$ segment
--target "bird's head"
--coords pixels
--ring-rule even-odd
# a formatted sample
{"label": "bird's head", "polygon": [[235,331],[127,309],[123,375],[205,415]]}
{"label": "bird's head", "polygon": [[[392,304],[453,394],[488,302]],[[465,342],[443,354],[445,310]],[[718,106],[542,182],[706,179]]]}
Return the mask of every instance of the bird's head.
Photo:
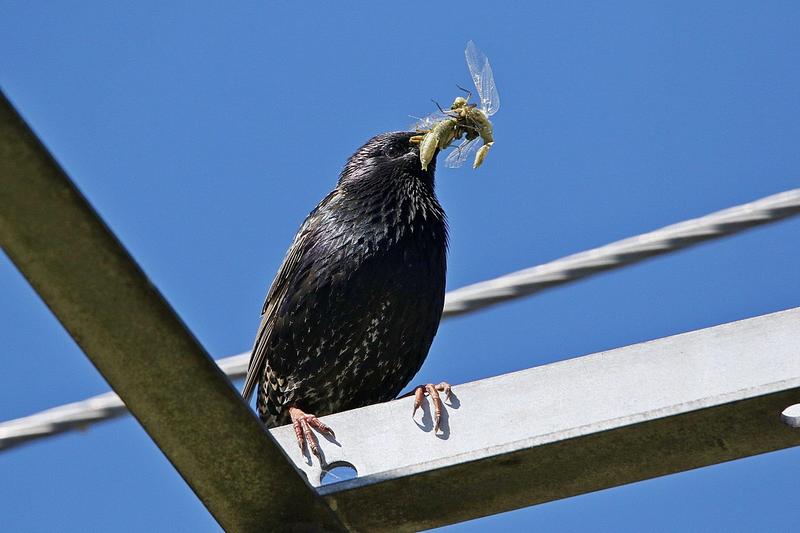
{"label": "bird's head", "polygon": [[377,179],[384,180],[402,176],[407,177],[414,177],[426,183],[433,184],[435,165],[435,157],[428,166],[428,170],[422,170],[419,155],[419,146],[410,142],[411,136],[420,135],[416,132],[391,132],[378,135],[369,140],[350,157],[343,170],[340,179],[340,185],[354,184]]}

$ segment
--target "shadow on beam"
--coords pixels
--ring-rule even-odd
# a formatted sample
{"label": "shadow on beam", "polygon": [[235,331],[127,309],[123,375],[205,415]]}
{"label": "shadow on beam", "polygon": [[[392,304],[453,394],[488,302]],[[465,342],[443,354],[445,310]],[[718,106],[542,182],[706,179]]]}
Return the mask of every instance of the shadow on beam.
{"label": "shadow on beam", "polygon": [[[776,450],[800,444],[800,431],[781,422],[781,413],[787,406],[800,402],[800,312],[799,308],[547,365],[454,387],[456,397],[447,408],[442,434],[433,436],[429,409],[411,421],[412,399],[408,398],[324,417],[327,424],[335,429],[340,448],[322,439],[321,446],[328,462],[347,462],[355,467],[359,477],[318,488],[348,527],[361,531],[411,531],[443,525]],[[300,458],[289,427],[271,430],[298,467],[306,471],[311,483],[319,486],[320,470]]]}

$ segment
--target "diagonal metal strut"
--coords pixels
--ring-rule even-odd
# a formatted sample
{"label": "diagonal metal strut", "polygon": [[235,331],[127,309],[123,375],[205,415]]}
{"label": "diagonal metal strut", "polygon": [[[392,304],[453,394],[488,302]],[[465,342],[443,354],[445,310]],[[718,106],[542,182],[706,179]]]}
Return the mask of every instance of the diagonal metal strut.
{"label": "diagonal metal strut", "polygon": [[267,433],[222,372],[3,95],[0,92],[0,244],[19,269],[223,528],[232,532],[256,532],[287,529],[344,530],[334,513],[289,463],[283,451]]}

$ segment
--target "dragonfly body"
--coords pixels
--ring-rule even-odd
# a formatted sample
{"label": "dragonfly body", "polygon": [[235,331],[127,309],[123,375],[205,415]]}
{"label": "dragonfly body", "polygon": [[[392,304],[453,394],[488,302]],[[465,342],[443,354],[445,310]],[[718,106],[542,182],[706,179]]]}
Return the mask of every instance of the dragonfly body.
{"label": "dragonfly body", "polygon": [[[469,103],[469,96],[456,98],[449,110],[441,110],[420,120],[416,126],[419,134],[411,138],[410,142],[420,145],[420,160],[422,169],[426,169],[438,150],[444,150],[456,140],[463,139],[457,148],[447,156],[445,163],[447,167],[460,167],[472,152],[476,151],[473,168],[478,168],[483,162],[489,150],[494,145],[493,126],[489,118],[499,110],[499,96],[495,85],[491,68],[487,57],[470,40],[465,51],[468,66],[480,99],[480,106]],[[484,142],[478,149],[479,139]]]}
{"label": "dragonfly body", "polygon": [[433,127],[422,135],[412,137],[410,143],[419,143],[420,147],[420,158],[422,170],[427,170],[429,163],[435,156],[437,150],[442,150],[450,146],[451,143],[462,135],[459,125],[459,118],[453,117],[437,122]]}
{"label": "dragonfly body", "polygon": [[464,125],[462,128],[466,130],[466,141],[470,142],[480,137],[484,144],[477,150],[472,168],[478,168],[483,162],[489,150],[494,143],[493,132],[493,125],[484,112],[476,106],[472,105],[465,110]]}

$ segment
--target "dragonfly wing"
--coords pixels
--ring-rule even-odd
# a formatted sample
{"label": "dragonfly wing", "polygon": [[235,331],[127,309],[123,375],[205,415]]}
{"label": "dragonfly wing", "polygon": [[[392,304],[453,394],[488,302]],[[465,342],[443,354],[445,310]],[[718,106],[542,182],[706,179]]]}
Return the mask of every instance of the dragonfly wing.
{"label": "dragonfly wing", "polygon": [[489,61],[486,55],[476,47],[473,41],[469,40],[465,52],[466,61],[481,101],[481,109],[489,116],[493,115],[499,110],[500,104],[499,95],[494,81],[493,74]]}
{"label": "dragonfly wing", "polygon": [[439,111],[437,111],[422,118],[416,117],[411,117],[417,120],[414,124],[410,126],[410,130],[428,130],[432,128],[436,123],[450,118],[449,116]]}
{"label": "dragonfly wing", "polygon": [[475,152],[479,144],[480,137],[477,137],[471,140],[464,139],[447,157],[445,160],[445,166],[451,168],[457,168],[463,165],[469,158],[471,154]]}

